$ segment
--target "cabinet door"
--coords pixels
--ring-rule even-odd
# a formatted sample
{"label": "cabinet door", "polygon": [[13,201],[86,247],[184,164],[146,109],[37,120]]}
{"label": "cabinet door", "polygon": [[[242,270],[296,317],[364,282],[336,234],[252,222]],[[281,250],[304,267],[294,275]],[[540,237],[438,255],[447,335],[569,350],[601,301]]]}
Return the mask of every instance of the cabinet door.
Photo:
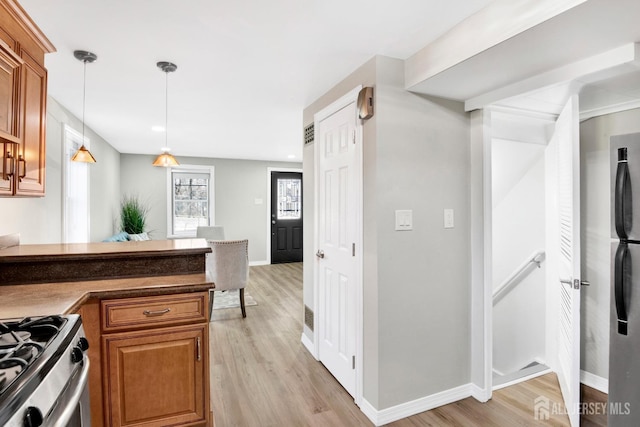
{"label": "cabinet door", "polygon": [[17,131],[15,122],[17,115],[17,99],[16,99],[19,68],[22,62],[5,43],[0,40],[0,136],[8,137],[17,136]]}
{"label": "cabinet door", "polygon": [[0,151],[0,195],[13,195],[14,179],[12,175],[15,165],[13,158],[15,152],[16,143],[20,141],[17,137],[17,109],[18,107],[17,92],[19,70],[22,60],[16,56],[2,40],[0,40]]}
{"label": "cabinet door", "polygon": [[205,389],[208,383],[203,377],[208,370],[208,353],[206,346],[208,339],[208,330],[205,324],[105,335],[103,337],[103,362],[106,369],[106,375],[104,383],[105,407],[105,424],[113,427],[134,425],[139,426],[196,425],[206,425],[208,413],[208,393]]}
{"label": "cabinet door", "polygon": [[16,194],[27,196],[43,196],[45,183],[45,162],[46,158],[45,147],[47,71],[23,49],[20,56],[24,61],[20,84],[20,101],[21,105],[20,126],[20,136],[21,142],[17,164],[18,180]]}

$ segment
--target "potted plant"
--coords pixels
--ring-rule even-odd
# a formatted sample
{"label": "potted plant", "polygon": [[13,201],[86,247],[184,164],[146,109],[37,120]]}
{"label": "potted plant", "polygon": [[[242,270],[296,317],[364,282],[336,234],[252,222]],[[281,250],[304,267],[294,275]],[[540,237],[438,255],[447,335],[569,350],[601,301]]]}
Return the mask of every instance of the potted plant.
{"label": "potted plant", "polygon": [[148,212],[148,208],[138,200],[138,198],[134,196],[126,196],[122,199],[121,206],[120,218],[122,230],[128,234],[130,239],[135,241],[144,240],[149,240],[149,237],[146,231],[146,220]]}

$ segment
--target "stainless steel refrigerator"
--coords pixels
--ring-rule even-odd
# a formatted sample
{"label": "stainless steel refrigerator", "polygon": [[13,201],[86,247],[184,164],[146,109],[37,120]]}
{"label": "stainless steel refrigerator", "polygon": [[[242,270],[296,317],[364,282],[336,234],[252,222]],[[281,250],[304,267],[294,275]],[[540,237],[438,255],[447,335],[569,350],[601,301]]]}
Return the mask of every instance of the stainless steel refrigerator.
{"label": "stainless steel refrigerator", "polygon": [[612,193],[611,197],[612,215],[612,270],[611,293],[608,416],[608,426],[640,426],[640,133],[612,136],[610,141]]}

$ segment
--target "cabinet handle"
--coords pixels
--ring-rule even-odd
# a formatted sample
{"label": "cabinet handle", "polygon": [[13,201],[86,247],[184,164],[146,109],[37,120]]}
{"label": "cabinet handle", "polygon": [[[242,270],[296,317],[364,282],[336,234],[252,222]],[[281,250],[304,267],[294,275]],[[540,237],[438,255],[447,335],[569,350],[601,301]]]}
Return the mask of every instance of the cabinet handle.
{"label": "cabinet handle", "polygon": [[197,361],[200,361],[201,359],[201,344],[200,337],[197,337],[196,339],[196,343]]}
{"label": "cabinet handle", "polygon": [[149,316],[160,316],[169,312],[170,312],[170,308],[168,308],[161,310],[157,311],[153,311],[145,310],[143,312],[144,315]]}
{"label": "cabinet handle", "polygon": [[[23,156],[24,155],[19,155],[18,162],[18,166],[19,180],[21,181],[26,175],[26,161]],[[24,164],[23,165],[23,173],[20,174],[20,163]]]}
{"label": "cabinet handle", "polygon": [[2,179],[4,180],[8,180],[13,176],[14,172],[14,168],[13,155],[12,157],[10,150],[6,150],[6,155],[3,160],[3,166]]}

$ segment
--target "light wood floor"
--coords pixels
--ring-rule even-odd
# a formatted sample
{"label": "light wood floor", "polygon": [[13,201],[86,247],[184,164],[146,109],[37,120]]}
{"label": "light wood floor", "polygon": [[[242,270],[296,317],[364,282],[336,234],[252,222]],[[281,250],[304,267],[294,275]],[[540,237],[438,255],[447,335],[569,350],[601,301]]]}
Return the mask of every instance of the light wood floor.
{"label": "light wood floor", "polygon": [[[215,415],[216,427],[240,427],[369,426],[373,425],[362,413],[351,398],[324,367],[311,356],[300,342],[302,330],[303,309],[302,300],[302,263],[252,267],[247,292],[254,297],[259,305],[246,307],[247,317],[243,320],[240,309],[214,310],[210,326],[212,407]],[[494,392],[492,400],[483,404],[469,398],[389,424],[394,427],[427,426],[570,426],[566,416],[552,414],[550,420],[537,422],[533,415],[533,400],[542,394],[552,402],[562,402],[555,374],[547,375]],[[596,415],[582,418],[582,426],[606,426],[606,415]],[[583,401],[606,402],[606,395],[585,387]]]}

